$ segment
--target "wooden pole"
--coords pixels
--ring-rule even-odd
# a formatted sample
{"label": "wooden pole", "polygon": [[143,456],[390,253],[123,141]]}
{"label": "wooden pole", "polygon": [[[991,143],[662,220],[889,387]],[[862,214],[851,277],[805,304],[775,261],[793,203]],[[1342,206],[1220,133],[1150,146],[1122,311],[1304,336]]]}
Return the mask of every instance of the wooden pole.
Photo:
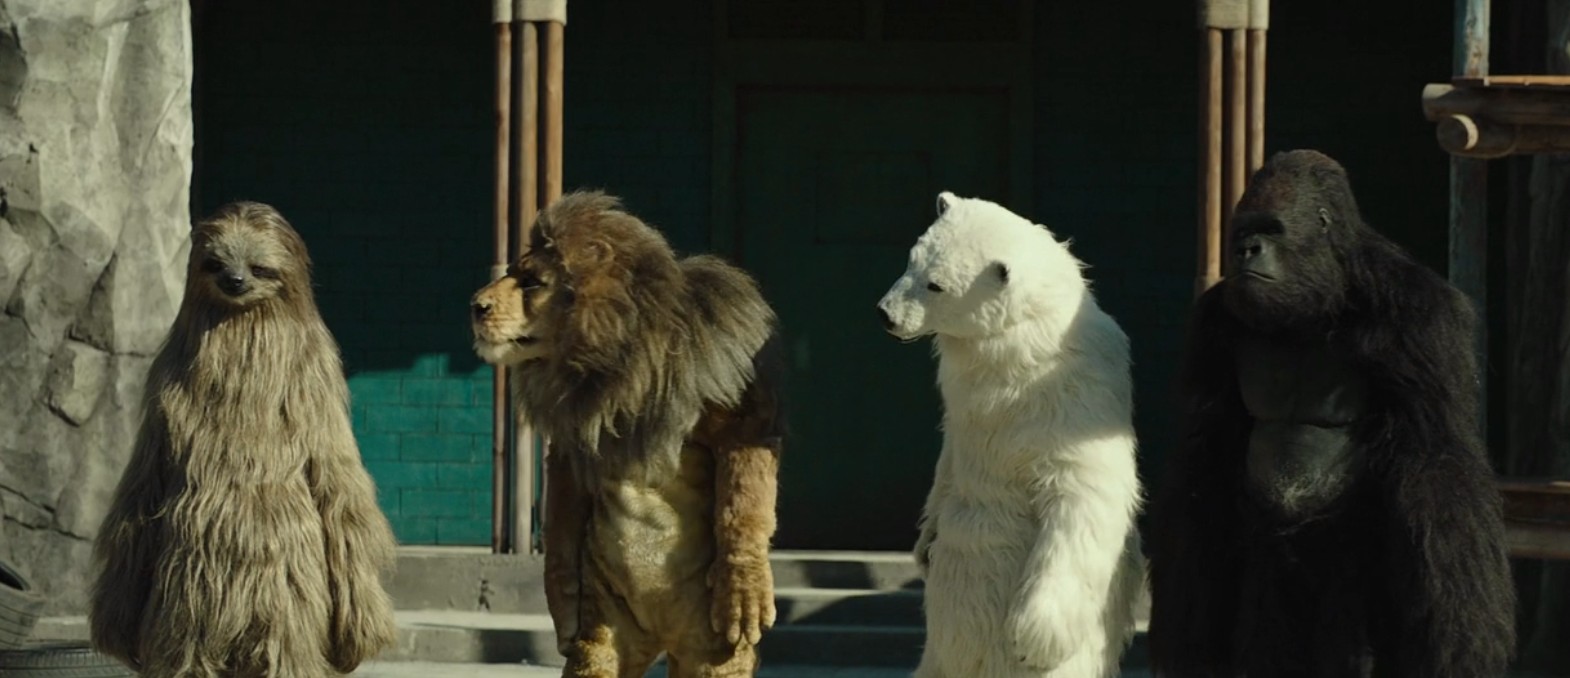
{"label": "wooden pole", "polygon": [[1221,255],[1222,219],[1222,170],[1223,84],[1222,33],[1220,29],[1206,27],[1201,29],[1202,41],[1200,60],[1200,174],[1202,185],[1200,204],[1199,233],[1199,275],[1196,281],[1196,295],[1202,293],[1221,279],[1222,273]]}
{"label": "wooden pole", "polygon": [[[1226,102],[1225,201],[1223,205],[1223,222],[1222,243],[1226,242],[1230,234],[1232,213],[1235,209],[1245,189],[1247,177],[1247,136],[1246,29],[1231,29],[1226,32]],[[1222,276],[1228,275],[1230,267],[1227,263],[1227,258],[1223,257]]]}
{"label": "wooden pole", "polygon": [[[1474,347],[1477,362],[1479,431],[1486,441],[1487,421],[1488,346],[1487,323],[1488,318],[1486,269],[1487,249],[1487,212],[1488,168],[1486,160],[1451,155],[1450,159],[1449,280],[1470,298],[1476,315]],[[1455,29],[1453,66],[1456,76],[1482,76],[1488,73],[1490,0],[1455,0]]]}
{"label": "wooden pole", "polygon": [[[514,53],[515,69],[518,74],[518,86],[514,92],[514,142],[518,148],[517,180],[514,184],[517,194],[513,203],[517,250],[520,254],[528,247],[529,235],[538,210],[538,157],[537,138],[539,79],[538,31],[535,22],[520,20],[513,22],[518,39]],[[535,528],[534,514],[535,460],[534,430],[524,421],[516,417],[513,422],[512,466],[513,470],[511,553],[531,553]]]}
{"label": "wooden pole", "polygon": [[543,22],[545,50],[543,65],[544,94],[541,114],[544,136],[543,141],[542,204],[549,205],[561,196],[563,188],[563,126],[564,24],[553,22]]}
{"label": "wooden pole", "polygon": [[[498,2],[495,24],[496,48],[495,115],[496,140],[495,144],[494,251],[492,279],[500,278],[504,273],[508,262],[509,230],[509,202],[510,103],[512,44],[509,3]],[[492,460],[493,464],[492,549],[494,553],[505,553],[506,487],[508,422],[507,411],[507,370],[493,369],[493,415]],[[500,9],[504,6],[509,8],[505,14]]]}
{"label": "wooden pole", "polygon": [[1266,29],[1250,28],[1248,32],[1248,126],[1247,152],[1248,158],[1247,174],[1251,176],[1264,163],[1265,98],[1266,88],[1265,66],[1266,60]]}

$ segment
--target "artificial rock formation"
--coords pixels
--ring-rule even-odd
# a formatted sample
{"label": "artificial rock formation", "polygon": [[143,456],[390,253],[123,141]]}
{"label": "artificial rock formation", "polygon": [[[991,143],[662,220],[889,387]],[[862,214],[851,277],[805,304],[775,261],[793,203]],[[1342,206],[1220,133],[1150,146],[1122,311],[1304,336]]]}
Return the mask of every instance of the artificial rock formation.
{"label": "artificial rock formation", "polygon": [[181,303],[190,226],[192,41],[187,0],[0,0],[0,310],[0,554],[48,598],[45,614],[83,612],[92,565],[90,544],[133,444],[145,374]]}

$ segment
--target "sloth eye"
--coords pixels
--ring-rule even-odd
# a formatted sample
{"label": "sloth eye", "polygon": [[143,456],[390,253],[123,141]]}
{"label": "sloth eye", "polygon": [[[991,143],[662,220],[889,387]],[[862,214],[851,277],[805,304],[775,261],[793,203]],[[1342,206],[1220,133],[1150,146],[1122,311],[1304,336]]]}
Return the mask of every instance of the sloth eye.
{"label": "sloth eye", "polygon": [[278,276],[278,271],[270,267],[260,266],[252,266],[251,269],[253,276],[264,279],[276,279]]}
{"label": "sloth eye", "polygon": [[223,268],[222,262],[216,258],[210,257],[203,260],[201,264],[201,270],[208,273],[215,273],[219,271]]}
{"label": "sloth eye", "polygon": [[944,288],[936,283],[934,282],[929,282],[926,287],[930,291],[940,293],[944,292]]}

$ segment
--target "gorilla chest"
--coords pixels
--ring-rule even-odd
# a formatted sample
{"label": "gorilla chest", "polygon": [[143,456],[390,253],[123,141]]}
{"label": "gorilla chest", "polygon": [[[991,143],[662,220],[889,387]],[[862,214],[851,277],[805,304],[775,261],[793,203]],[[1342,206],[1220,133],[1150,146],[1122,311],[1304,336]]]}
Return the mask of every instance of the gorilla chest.
{"label": "gorilla chest", "polygon": [[1346,492],[1358,476],[1363,460],[1351,444],[1350,427],[1366,409],[1367,382],[1341,352],[1326,344],[1284,345],[1251,338],[1241,341],[1235,358],[1242,400],[1253,421],[1244,460],[1247,495],[1278,518],[1290,521],[1311,518]]}

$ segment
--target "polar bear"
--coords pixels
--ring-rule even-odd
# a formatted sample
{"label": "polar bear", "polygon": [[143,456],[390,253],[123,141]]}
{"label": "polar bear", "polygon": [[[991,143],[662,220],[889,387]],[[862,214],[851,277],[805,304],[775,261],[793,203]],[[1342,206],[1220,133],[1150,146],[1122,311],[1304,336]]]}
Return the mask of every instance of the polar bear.
{"label": "polar bear", "polygon": [[916,678],[1107,678],[1119,675],[1119,661],[1134,632],[1134,606],[1144,583],[1144,565],[1134,520],[1142,499],[1136,470],[1129,341],[1115,320],[1100,308],[1081,273],[1084,266],[1050,231],[994,203],[941,192],[937,219],[910,250],[907,269],[877,305],[887,332],[906,342],[932,334],[944,407],[943,443],[914,551],[925,581],[926,644]]}

